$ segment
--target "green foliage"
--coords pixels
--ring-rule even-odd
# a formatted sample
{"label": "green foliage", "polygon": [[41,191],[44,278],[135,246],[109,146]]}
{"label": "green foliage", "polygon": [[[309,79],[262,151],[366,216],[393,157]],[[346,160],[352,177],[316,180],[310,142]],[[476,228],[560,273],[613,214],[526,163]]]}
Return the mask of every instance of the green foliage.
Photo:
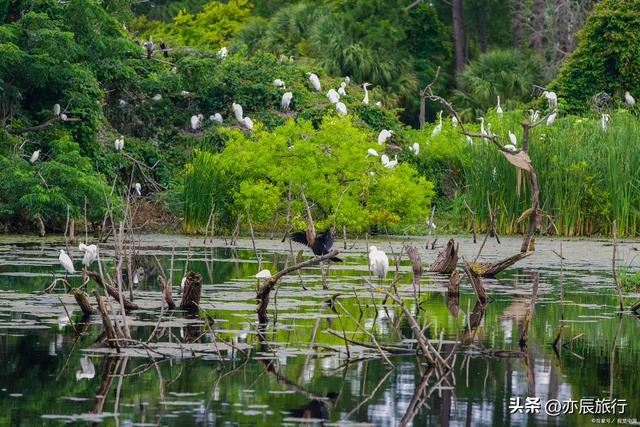
{"label": "green foliage", "polygon": [[556,79],[551,86],[566,102],[568,111],[574,113],[588,111],[590,97],[604,90],[608,95],[621,97],[625,90],[635,94],[640,93],[640,84],[637,77],[640,73],[640,11],[640,1],[636,0],[617,1],[613,0],[605,0],[598,3],[579,34],[579,43],[576,49],[563,64]]}
{"label": "green foliage", "polygon": [[233,224],[237,215],[249,213],[253,221],[267,223],[278,210],[282,219],[285,215],[289,185],[293,190],[293,218],[302,218],[303,206],[298,195],[301,188],[312,205],[318,229],[345,225],[349,231],[357,232],[371,227],[411,225],[422,221],[426,215],[433,192],[431,183],[420,177],[415,169],[407,163],[402,162],[392,169],[385,168],[376,157],[366,157],[367,149],[375,145],[375,136],[356,127],[346,118],[328,116],[324,118],[318,129],[314,129],[310,122],[290,120],[270,133],[261,127],[248,137],[237,131],[229,131],[229,141],[220,153],[197,152],[192,162],[186,166],[184,187],[185,207],[185,231],[195,231],[206,226],[213,204],[217,222],[227,226]]}
{"label": "green foliage", "polygon": [[138,31],[143,37],[152,36],[156,39],[162,39],[171,45],[192,46],[217,50],[225,44],[238,30],[243,23],[250,15],[250,8],[248,0],[231,0],[227,2],[210,1],[203,6],[201,12],[191,13],[185,10],[180,10],[170,23],[166,23],[159,21],[148,21],[144,15],[139,17],[133,24],[134,29]]}
{"label": "green foliage", "polygon": [[473,61],[466,67],[458,79],[460,89],[454,92],[453,101],[459,112],[468,119],[472,119],[481,115],[490,108],[496,106],[497,96],[500,96],[503,109],[514,108],[520,104],[529,101],[533,92],[533,86],[540,83],[541,73],[541,64],[539,58],[531,52],[515,50],[493,50]]}

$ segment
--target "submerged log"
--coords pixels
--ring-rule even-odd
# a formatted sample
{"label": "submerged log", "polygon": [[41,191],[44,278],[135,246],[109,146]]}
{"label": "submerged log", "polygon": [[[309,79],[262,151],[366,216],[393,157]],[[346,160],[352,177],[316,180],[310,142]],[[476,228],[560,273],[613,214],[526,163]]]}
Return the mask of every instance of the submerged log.
{"label": "submerged log", "polygon": [[449,278],[448,291],[448,295],[451,296],[458,296],[459,294],[459,287],[461,280],[460,273],[459,275],[458,271],[453,271],[450,276]]}
{"label": "submerged log", "polygon": [[193,272],[189,272],[186,276],[185,284],[182,293],[182,298],[180,306],[181,309],[191,312],[196,312],[199,308],[202,283],[202,277],[200,274]]}
{"label": "submerged log", "polygon": [[534,254],[531,252],[521,252],[500,261],[496,263],[472,263],[471,265],[474,271],[482,277],[493,277],[499,273],[510,267],[519,261]]}
{"label": "submerged log", "polygon": [[171,283],[166,282],[163,276],[159,275],[157,279],[161,289],[163,296],[163,298],[166,303],[169,310],[174,310],[176,307],[176,305],[172,298],[172,288]]}
{"label": "submerged log", "polygon": [[471,282],[472,286],[477,298],[478,302],[483,305],[488,302],[488,296],[484,288],[481,276],[474,270],[472,265],[463,257],[463,266],[464,270],[468,277]]}
{"label": "submerged log", "polygon": [[73,294],[76,301],[80,307],[84,315],[91,315],[95,314],[95,310],[91,306],[88,300],[87,294],[80,290],[76,288],[77,289],[73,289]]}
{"label": "submerged log", "polygon": [[429,271],[432,272],[447,274],[451,274],[455,269],[457,264],[458,258],[458,250],[453,239],[450,239],[447,244],[446,248],[440,253],[432,265],[430,266]]}
{"label": "submerged log", "polygon": [[139,309],[138,305],[132,302],[119,292],[116,288],[109,284],[105,282],[101,276],[97,273],[92,271],[87,270],[86,275],[91,278],[101,287],[113,298],[119,303],[122,300],[125,310],[130,310]]}

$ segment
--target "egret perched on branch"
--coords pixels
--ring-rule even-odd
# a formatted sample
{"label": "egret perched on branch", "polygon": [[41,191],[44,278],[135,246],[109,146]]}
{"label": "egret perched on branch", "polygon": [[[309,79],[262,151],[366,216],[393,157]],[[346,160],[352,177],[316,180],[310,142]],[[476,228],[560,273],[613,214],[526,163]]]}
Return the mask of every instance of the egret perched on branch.
{"label": "egret perched on branch", "polygon": [[551,126],[555,120],[557,116],[557,112],[554,112],[548,116],[546,123],[547,126]]}
{"label": "egret perched on branch", "polygon": [[309,80],[317,92],[321,91],[321,84],[319,79],[317,75],[313,73],[309,73]]}
{"label": "egret perched on branch", "polygon": [[336,90],[332,88],[332,89],[329,90],[326,95],[330,102],[335,104],[335,103],[339,102],[340,98],[340,96]]}
{"label": "egret perched on branch", "polygon": [[60,115],[60,119],[63,121],[67,121],[68,119],[67,115],[65,113],[61,113]]}
{"label": "egret perched on branch", "polygon": [[497,103],[496,112],[498,115],[501,120],[503,116],[503,111],[500,104],[500,96],[497,96]]}
{"label": "egret perched on branch", "polygon": [[383,145],[393,134],[392,130],[383,129],[380,132],[377,139],[379,145]]}
{"label": "egret perched on branch", "polygon": [[389,260],[384,251],[378,250],[376,246],[371,246],[369,249],[369,263],[371,271],[377,275],[380,280],[384,279],[387,274],[389,266]]}
{"label": "egret perched on branch", "polygon": [[136,182],[134,186],[135,189],[138,196],[141,196],[141,190],[142,188],[140,183],[138,182]]}
{"label": "egret perched on branch", "polygon": [[341,102],[337,102],[335,105],[336,107],[336,111],[340,114],[344,116],[346,116],[348,113],[347,109],[345,104]]}
{"label": "egret perched on branch", "polygon": [[281,88],[286,90],[286,86],[284,82],[280,79],[276,79],[274,80],[273,81],[273,85],[277,88]]}
{"label": "egret perched on branch", "polygon": [[59,261],[61,265],[64,269],[66,273],[65,274],[65,278],[67,274],[75,274],[75,269],[73,263],[73,262],[69,256],[64,250],[65,249],[61,249],[60,252],[59,257]]}
{"label": "egret perched on branch", "polygon": [[369,93],[367,88],[372,85],[369,83],[364,83],[363,86],[364,93],[363,103],[368,105],[369,103]]}
{"label": "egret perched on branch", "polygon": [[343,82],[340,84],[340,88],[338,90],[338,94],[342,96],[346,96],[347,94],[345,89],[347,84],[345,83],[347,82]]}
{"label": "egret perched on branch", "polygon": [[547,100],[550,108],[554,109],[557,105],[557,96],[555,92],[545,91],[544,90],[543,94]]}
{"label": "egret perched on branch", "polygon": [[124,147],[124,136],[121,135],[119,139],[116,139],[114,143],[114,147],[116,151],[121,151]]}
{"label": "egret perched on branch", "polygon": [[517,139],[515,134],[510,131],[512,130],[508,130],[508,134],[511,144],[513,144],[513,146],[516,146],[517,144]]}
{"label": "egret perched on branch", "polygon": [[238,122],[242,124],[243,122],[243,109],[241,105],[233,102],[232,107],[235,117]]}
{"label": "egret perched on branch", "polygon": [[85,267],[89,267],[92,263],[98,259],[98,248],[95,244],[87,245],[80,242],[79,249],[80,251],[84,252],[82,263]]}
{"label": "egret perched on branch", "polygon": [[370,148],[367,150],[368,154],[367,156],[371,155],[372,156],[378,157],[379,155],[377,151],[371,148]]}
{"label": "egret perched on branch", "polygon": [[215,113],[215,114],[210,116],[209,119],[211,122],[220,123],[220,124],[223,123],[223,118],[221,114],[219,113]]}
{"label": "egret perched on branch", "polygon": [[[481,135],[487,135],[487,133],[484,126],[484,121],[485,121],[484,117],[480,117],[479,119],[481,123],[480,132]],[[485,143],[488,142],[487,138],[483,138]]]}
{"label": "egret perched on branch", "polygon": [[55,116],[59,116],[61,112],[61,109],[60,104],[56,103],[53,107],[53,113]]}
{"label": "egret perched on branch", "polygon": [[33,164],[39,159],[40,154],[40,150],[35,150],[32,154],[30,159],[30,163]]}
{"label": "egret perched on branch", "polygon": [[290,107],[291,99],[292,101],[293,96],[292,92],[287,92],[283,94],[281,102],[281,109],[284,113],[285,112],[289,111]]}
{"label": "egret perched on branch", "polygon": [[439,113],[439,124],[435,126],[432,132],[431,137],[437,137],[440,133],[442,129],[442,115],[443,111],[441,110]]}
{"label": "egret perched on branch", "polygon": [[268,279],[272,277],[271,271],[267,269],[263,269],[258,273],[254,276],[258,279]]}
{"label": "egret perched on branch", "polygon": [[627,91],[626,91],[624,95],[625,101],[629,106],[634,106],[636,101],[635,100],[633,96]]}
{"label": "egret perched on branch", "polygon": [[530,123],[534,123],[538,121],[539,117],[539,112],[540,111],[531,109],[529,110],[530,116]]}
{"label": "egret perched on branch", "polygon": [[228,50],[227,47],[222,47],[218,52],[217,50],[216,56],[221,59],[225,59],[226,58],[228,54]]}
{"label": "egret perched on branch", "polygon": [[505,146],[504,144],[504,149],[508,150],[509,151],[513,152],[517,151],[517,148],[512,144],[506,144]]}

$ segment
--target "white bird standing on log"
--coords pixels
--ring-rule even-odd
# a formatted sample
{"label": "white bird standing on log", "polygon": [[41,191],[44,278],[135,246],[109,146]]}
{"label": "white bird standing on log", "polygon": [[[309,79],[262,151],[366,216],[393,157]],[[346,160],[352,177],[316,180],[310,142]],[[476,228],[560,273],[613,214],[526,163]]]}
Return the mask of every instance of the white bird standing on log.
{"label": "white bird standing on log", "polygon": [[340,114],[344,116],[346,116],[348,113],[347,109],[345,104],[341,102],[338,102],[334,105],[336,105],[336,111]]}
{"label": "white bird standing on log", "polygon": [[59,257],[59,261],[62,267],[64,268],[65,272],[65,278],[67,274],[75,274],[75,271],[76,272],[74,267],[73,262],[69,256],[64,250],[65,249],[61,249],[60,252]]}
{"label": "white bird standing on log", "polygon": [[87,245],[83,243],[79,243],[79,250],[84,252],[82,263],[85,267],[89,267],[92,263],[98,259],[98,248],[95,244]]}
{"label": "white bird standing on log", "polygon": [[500,96],[497,96],[497,103],[496,112],[498,115],[501,120],[503,116],[503,111],[501,107],[500,100]]}
{"label": "white bird standing on log", "polygon": [[515,134],[510,131],[512,130],[508,130],[508,134],[510,141],[513,146],[517,146],[517,138]]}
{"label": "white bird standing on log", "polygon": [[293,96],[292,92],[285,92],[282,97],[281,104],[281,110],[284,112],[288,112],[290,108],[290,104],[293,97]]}
{"label": "white bird standing on log", "polygon": [[272,277],[271,271],[267,269],[263,269],[258,273],[254,276],[258,279],[268,279]]}
{"label": "white bird standing on log", "polygon": [[40,150],[35,150],[32,154],[30,159],[30,163],[33,164],[39,159],[40,154]]}
{"label": "white bird standing on log", "polygon": [[384,251],[378,250],[376,246],[371,246],[369,249],[369,263],[371,271],[377,275],[380,280],[384,279],[388,272],[389,264],[389,260]]}
{"label": "white bird standing on log", "polygon": [[379,145],[381,145],[385,144],[388,139],[393,135],[393,131],[391,130],[384,129],[380,131],[380,132],[377,139]]}
{"label": "white bird standing on log", "polygon": [[625,101],[629,106],[634,106],[636,102],[633,96],[627,91],[626,91],[624,95]]}
{"label": "white bird standing on log", "polygon": [[438,125],[435,126],[432,132],[431,137],[436,137],[441,133],[442,127],[442,115],[443,111],[441,110],[439,113],[439,121]]}
{"label": "white bird standing on log", "polygon": [[363,103],[368,105],[369,103],[369,93],[367,88],[372,84],[369,83],[365,83],[363,84],[364,94]]}
{"label": "white bird standing on log", "polygon": [[319,79],[317,75],[313,73],[310,73],[309,76],[309,80],[313,86],[316,92],[322,91],[321,90],[321,84]]}

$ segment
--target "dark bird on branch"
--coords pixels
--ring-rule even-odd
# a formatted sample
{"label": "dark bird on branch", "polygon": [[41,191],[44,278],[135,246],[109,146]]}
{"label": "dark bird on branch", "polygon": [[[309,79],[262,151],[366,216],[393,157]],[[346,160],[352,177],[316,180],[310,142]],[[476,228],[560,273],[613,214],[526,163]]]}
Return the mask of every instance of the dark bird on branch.
{"label": "dark bird on branch", "polygon": [[[315,235],[311,229],[307,227],[307,230],[294,233],[291,234],[291,240],[295,242],[303,244],[311,248],[315,255],[320,256],[329,253],[333,245],[334,240],[333,235],[330,229],[319,234]],[[342,260],[336,257],[329,259],[334,262],[342,262]]]}

